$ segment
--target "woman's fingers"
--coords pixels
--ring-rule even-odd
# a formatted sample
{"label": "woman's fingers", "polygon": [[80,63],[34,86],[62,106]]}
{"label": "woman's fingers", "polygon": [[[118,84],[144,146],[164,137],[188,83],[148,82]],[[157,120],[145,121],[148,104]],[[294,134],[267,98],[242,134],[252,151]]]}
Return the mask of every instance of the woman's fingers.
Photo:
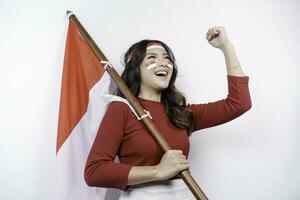
{"label": "woman's fingers", "polygon": [[212,28],[211,31],[211,36],[210,40],[214,39],[214,38],[218,37],[221,31],[216,29],[217,28]]}
{"label": "woman's fingers", "polygon": [[209,28],[206,34],[207,41],[208,40],[209,40],[211,36],[210,35],[210,30]]}
{"label": "woman's fingers", "polygon": [[170,152],[172,156],[173,158],[174,156],[174,160],[178,165],[178,163],[182,164],[180,163],[187,163],[187,160],[185,155],[184,155],[182,150],[170,150]]}
{"label": "woman's fingers", "polygon": [[186,156],[182,155],[180,156],[174,161],[178,164],[187,164],[188,162],[188,160],[184,157]]}
{"label": "woman's fingers", "polygon": [[179,155],[178,158],[181,159],[186,159],[186,156],[182,154],[183,155]]}
{"label": "woman's fingers", "polygon": [[178,162],[181,164],[188,164],[188,161],[186,159],[182,159]]}
{"label": "woman's fingers", "polygon": [[182,150],[170,150],[171,156],[175,158],[175,160],[186,160],[186,156],[184,155]]}
{"label": "woman's fingers", "polygon": [[216,34],[212,28],[210,28],[207,33],[206,37],[208,41],[210,41],[214,38]]}
{"label": "woman's fingers", "polygon": [[189,165],[187,164],[183,164],[179,167],[180,169],[180,171],[187,169],[189,169]]}
{"label": "woman's fingers", "polygon": [[211,41],[213,39],[219,36],[221,32],[222,34],[223,30],[223,27],[221,26],[218,26],[214,27],[209,28],[209,31],[208,29],[206,36],[207,40]]}

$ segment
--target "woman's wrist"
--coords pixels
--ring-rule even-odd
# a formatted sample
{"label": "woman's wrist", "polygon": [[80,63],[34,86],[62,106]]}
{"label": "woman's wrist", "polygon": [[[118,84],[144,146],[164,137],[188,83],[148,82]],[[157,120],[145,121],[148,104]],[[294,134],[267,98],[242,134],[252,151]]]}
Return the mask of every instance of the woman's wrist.
{"label": "woman's wrist", "polygon": [[224,54],[229,52],[234,51],[234,49],[233,45],[229,40],[225,45],[220,48],[220,49]]}
{"label": "woman's wrist", "polygon": [[156,165],[152,167],[154,167],[155,175],[155,179],[158,180],[163,180],[164,179],[162,173],[161,175],[161,171],[159,165],[159,164]]}
{"label": "woman's wrist", "polygon": [[227,74],[233,76],[237,76],[241,77],[244,76],[242,69],[236,54],[235,51],[235,50],[231,42],[229,42],[221,49],[224,55],[226,64]]}

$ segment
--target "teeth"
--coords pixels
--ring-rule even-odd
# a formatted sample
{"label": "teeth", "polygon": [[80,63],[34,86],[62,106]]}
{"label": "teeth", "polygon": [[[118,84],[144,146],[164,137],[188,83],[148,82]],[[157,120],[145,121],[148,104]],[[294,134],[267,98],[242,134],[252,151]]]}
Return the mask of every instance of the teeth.
{"label": "teeth", "polygon": [[167,72],[165,71],[159,71],[154,74],[158,75],[167,75]]}

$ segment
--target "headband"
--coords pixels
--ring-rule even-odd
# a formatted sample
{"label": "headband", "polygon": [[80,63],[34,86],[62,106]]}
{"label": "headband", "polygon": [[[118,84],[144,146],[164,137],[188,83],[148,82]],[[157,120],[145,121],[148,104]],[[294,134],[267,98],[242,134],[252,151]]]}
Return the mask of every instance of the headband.
{"label": "headband", "polygon": [[[148,43],[146,48],[147,50],[157,48],[165,49],[162,45],[161,43],[155,42],[151,42],[149,43]],[[130,60],[132,55],[132,52],[128,57],[126,61],[126,65]]]}

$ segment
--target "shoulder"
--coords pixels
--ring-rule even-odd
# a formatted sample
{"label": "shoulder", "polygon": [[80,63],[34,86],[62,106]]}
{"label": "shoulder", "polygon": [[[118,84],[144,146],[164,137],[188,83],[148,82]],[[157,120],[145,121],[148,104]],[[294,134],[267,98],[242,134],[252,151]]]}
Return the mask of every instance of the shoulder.
{"label": "shoulder", "polygon": [[130,113],[130,109],[129,107],[126,103],[119,101],[115,101],[111,103],[110,104],[108,107],[107,112],[111,113],[115,115],[117,117],[123,116],[123,117],[127,118],[129,111]]}
{"label": "shoulder", "polygon": [[128,106],[127,107],[126,103],[119,101],[113,101],[115,102],[111,102],[109,106],[110,109],[122,109],[123,110],[127,108]]}

